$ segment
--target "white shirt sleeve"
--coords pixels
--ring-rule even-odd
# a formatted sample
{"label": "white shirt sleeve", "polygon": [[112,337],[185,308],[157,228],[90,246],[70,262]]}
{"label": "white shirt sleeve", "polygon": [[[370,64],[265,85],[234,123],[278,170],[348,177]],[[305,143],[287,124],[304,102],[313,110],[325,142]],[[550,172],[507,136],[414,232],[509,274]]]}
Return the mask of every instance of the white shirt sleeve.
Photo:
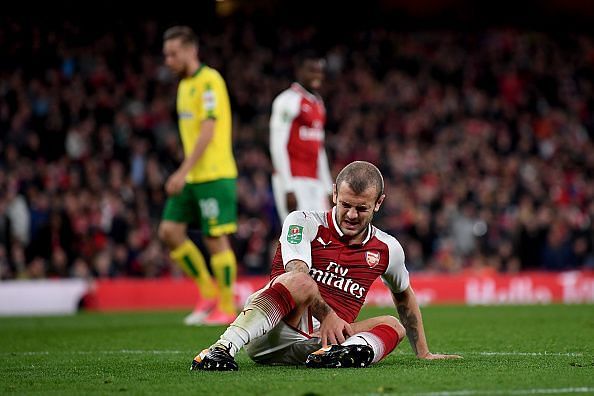
{"label": "white shirt sleeve", "polygon": [[318,226],[313,217],[306,212],[300,211],[294,211],[287,216],[284,222],[280,238],[279,238],[284,267],[292,260],[299,260],[305,262],[310,269],[312,265],[311,248],[311,243],[317,234]]}
{"label": "white shirt sleeve", "polygon": [[326,152],[324,146],[322,145],[319,152],[318,159],[318,178],[323,184],[327,190],[328,194],[332,194],[332,189],[333,181],[331,175],[328,161]]}
{"label": "white shirt sleeve", "polygon": [[286,90],[275,99],[272,106],[272,111],[269,125],[270,131],[270,151],[273,168],[280,176],[283,186],[288,191],[293,191],[292,176],[289,157],[287,147],[290,135],[290,129],[294,119],[299,113],[300,109],[301,97],[297,93],[290,90]]}
{"label": "white shirt sleeve", "polygon": [[397,293],[402,292],[408,288],[410,284],[409,273],[405,265],[405,255],[402,247],[398,241],[393,237],[385,234],[387,238],[386,242],[389,248],[389,262],[385,272],[381,277],[384,284],[387,285],[392,292]]}

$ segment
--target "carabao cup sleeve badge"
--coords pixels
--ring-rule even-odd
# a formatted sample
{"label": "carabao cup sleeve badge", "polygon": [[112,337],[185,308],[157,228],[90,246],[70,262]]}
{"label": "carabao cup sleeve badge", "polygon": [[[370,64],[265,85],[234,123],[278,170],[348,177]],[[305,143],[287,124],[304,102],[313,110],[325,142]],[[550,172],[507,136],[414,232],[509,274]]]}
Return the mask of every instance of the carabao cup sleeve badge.
{"label": "carabao cup sleeve badge", "polygon": [[298,225],[290,225],[288,230],[287,237],[287,241],[292,244],[297,244],[301,242],[302,241],[303,231],[303,227]]}

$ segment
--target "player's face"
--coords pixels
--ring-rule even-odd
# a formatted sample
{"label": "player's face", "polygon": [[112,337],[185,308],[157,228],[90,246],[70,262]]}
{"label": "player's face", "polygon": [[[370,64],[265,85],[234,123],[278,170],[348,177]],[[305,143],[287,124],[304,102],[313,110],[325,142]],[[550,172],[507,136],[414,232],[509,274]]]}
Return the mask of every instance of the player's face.
{"label": "player's face", "polygon": [[300,70],[300,74],[299,78],[301,83],[306,89],[314,91],[320,89],[323,81],[324,77],[325,62],[321,59],[316,60],[312,59],[307,59],[303,64]]}
{"label": "player's face", "polygon": [[382,194],[378,199],[378,192],[375,187],[370,187],[360,194],[355,194],[346,182],[342,182],[340,186],[334,186],[333,200],[336,205],[337,221],[342,232],[356,242],[360,242],[365,236],[364,232],[372,221],[374,213],[378,211],[386,195]]}
{"label": "player's face", "polygon": [[188,68],[192,58],[196,56],[196,48],[191,45],[184,45],[180,39],[171,39],[164,42],[163,52],[166,66],[173,72],[180,77],[184,77],[188,75],[189,71]]}

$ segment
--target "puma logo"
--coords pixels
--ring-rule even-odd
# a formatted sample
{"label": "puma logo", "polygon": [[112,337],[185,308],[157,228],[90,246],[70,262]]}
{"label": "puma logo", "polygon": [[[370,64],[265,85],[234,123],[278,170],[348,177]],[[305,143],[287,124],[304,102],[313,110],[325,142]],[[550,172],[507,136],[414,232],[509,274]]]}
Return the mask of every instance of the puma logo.
{"label": "puma logo", "polygon": [[331,240],[327,242],[326,242],[320,237],[318,237],[317,240],[321,244],[322,244],[324,248],[330,244],[331,244],[332,241]]}

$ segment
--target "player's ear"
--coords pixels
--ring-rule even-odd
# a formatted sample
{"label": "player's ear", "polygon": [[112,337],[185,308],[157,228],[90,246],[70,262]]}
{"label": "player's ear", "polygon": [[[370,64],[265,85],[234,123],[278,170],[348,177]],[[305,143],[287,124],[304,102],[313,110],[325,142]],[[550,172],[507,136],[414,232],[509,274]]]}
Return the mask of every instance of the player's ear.
{"label": "player's ear", "polygon": [[337,204],[337,189],[336,184],[333,184],[332,195],[332,199],[334,204]]}
{"label": "player's ear", "polygon": [[374,212],[378,212],[386,196],[385,194],[382,194],[378,199],[375,204],[374,211]]}

